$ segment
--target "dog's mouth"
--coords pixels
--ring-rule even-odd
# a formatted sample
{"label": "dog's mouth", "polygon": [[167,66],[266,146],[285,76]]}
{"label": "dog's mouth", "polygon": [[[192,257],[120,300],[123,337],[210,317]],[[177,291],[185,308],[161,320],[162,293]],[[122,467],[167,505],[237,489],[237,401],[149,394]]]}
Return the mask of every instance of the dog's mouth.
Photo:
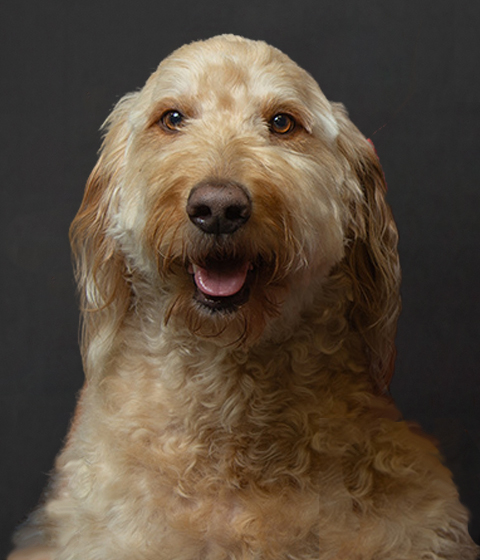
{"label": "dog's mouth", "polygon": [[201,264],[191,263],[188,268],[188,272],[192,275],[196,289],[195,300],[212,311],[233,311],[248,301],[250,293],[250,280],[254,267],[250,260],[230,258],[223,259],[209,258]]}

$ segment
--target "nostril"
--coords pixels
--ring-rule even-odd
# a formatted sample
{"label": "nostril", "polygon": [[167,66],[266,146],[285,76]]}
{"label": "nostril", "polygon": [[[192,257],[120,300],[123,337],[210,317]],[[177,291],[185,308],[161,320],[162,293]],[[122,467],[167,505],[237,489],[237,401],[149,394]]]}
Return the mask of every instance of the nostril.
{"label": "nostril", "polygon": [[210,207],[204,204],[201,204],[196,206],[194,204],[189,213],[190,218],[198,218],[211,216],[212,212]]}
{"label": "nostril", "polygon": [[226,208],[225,213],[225,218],[228,220],[244,220],[248,219],[249,215],[249,211],[246,205],[233,205]]}
{"label": "nostril", "polygon": [[212,214],[212,211],[210,207],[204,204],[194,205],[187,206],[187,212],[191,221],[199,228],[205,231],[214,231],[216,227],[215,222],[215,218]]}

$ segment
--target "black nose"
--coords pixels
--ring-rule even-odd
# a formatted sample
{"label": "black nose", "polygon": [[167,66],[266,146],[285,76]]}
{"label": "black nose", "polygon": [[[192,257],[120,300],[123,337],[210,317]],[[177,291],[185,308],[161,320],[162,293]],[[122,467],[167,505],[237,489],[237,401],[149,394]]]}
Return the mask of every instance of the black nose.
{"label": "black nose", "polygon": [[245,190],[237,184],[207,184],[199,185],[193,188],[188,199],[186,210],[191,221],[199,228],[206,233],[213,234],[231,234],[244,225],[251,216],[251,201]]}

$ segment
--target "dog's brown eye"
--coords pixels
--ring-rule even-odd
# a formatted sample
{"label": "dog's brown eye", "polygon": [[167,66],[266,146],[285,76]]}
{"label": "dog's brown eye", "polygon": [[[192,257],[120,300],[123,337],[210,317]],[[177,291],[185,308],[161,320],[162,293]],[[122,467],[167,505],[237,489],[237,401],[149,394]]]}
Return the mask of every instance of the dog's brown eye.
{"label": "dog's brown eye", "polygon": [[159,123],[166,129],[171,131],[175,131],[179,129],[184,124],[185,118],[182,113],[176,110],[170,110],[165,112],[160,119]]}
{"label": "dog's brown eye", "polygon": [[296,123],[293,117],[287,114],[281,113],[276,115],[271,119],[270,123],[270,127],[271,131],[277,134],[286,134],[292,131],[295,127]]}

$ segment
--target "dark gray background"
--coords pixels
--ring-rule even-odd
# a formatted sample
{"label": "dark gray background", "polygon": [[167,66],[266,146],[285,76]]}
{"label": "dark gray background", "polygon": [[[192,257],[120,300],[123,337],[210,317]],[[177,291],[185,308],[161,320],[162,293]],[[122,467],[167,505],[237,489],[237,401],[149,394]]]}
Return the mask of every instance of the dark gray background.
{"label": "dark gray background", "polygon": [[81,199],[85,180],[93,166],[100,143],[98,129],[115,101],[124,93],[139,87],[164,56],[185,42],[223,32],[231,32],[266,40],[283,50],[315,76],[329,99],[344,102],[358,127],[375,142],[389,185],[388,196],[400,230],[404,306],[398,333],[399,358],[392,392],[406,417],[418,421],[439,439],[464,501],[473,510],[472,536],[480,537],[480,486],[479,281],[479,141],[480,93],[479,65],[480,3],[476,0],[396,0],[196,1],[111,1],[19,0],[1,3],[1,90],[0,301],[1,308],[0,403],[2,446],[0,457],[1,556],[13,528],[35,504],[64,437],[82,376],[77,340],[78,316],[66,233]]}

